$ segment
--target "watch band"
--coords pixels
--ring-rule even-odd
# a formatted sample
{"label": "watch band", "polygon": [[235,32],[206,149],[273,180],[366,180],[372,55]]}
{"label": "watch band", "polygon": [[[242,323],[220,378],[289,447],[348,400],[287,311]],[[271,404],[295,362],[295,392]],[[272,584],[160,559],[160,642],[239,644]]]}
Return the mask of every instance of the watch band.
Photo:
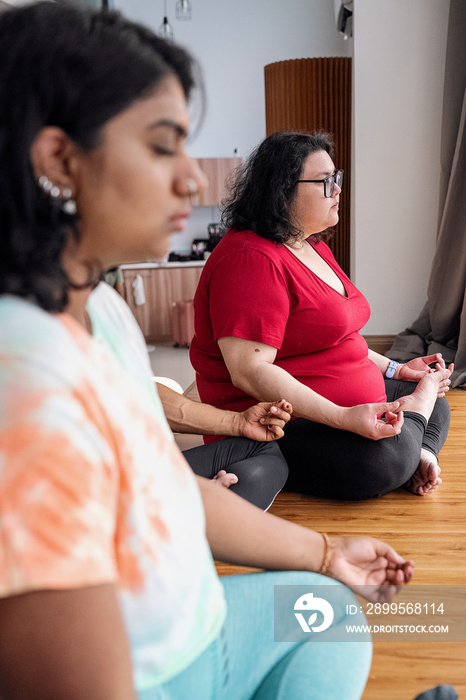
{"label": "watch band", "polygon": [[386,371],[385,376],[388,379],[392,379],[399,364],[398,362],[391,360],[390,361]]}

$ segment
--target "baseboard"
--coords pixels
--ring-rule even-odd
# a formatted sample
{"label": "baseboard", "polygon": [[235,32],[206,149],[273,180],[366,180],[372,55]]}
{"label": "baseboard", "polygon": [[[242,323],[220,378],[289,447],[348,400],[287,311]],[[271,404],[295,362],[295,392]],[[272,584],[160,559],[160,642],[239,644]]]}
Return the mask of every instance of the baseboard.
{"label": "baseboard", "polygon": [[383,355],[389,350],[393,343],[395,339],[396,335],[363,335],[370,349],[378,353]]}

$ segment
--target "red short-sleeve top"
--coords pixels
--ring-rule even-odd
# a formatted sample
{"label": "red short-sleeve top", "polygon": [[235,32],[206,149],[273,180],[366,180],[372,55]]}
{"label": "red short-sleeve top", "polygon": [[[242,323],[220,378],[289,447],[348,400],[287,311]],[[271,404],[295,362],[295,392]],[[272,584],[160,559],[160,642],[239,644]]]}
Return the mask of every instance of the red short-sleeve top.
{"label": "red short-sleeve top", "polygon": [[351,406],[364,403],[386,401],[384,382],[380,369],[369,359],[367,343],[359,332],[369,319],[370,309],[365,298],[340,268],[325,242],[310,242],[312,246],[337,274],[346,289],[346,296],[339,293],[310,270],[285,246],[262,238],[251,231],[228,231],[207,261],[200,280],[194,301],[195,321],[195,335],[191,345],[190,358],[195,371],[201,401],[240,412],[257,401],[233,386],[217,342],[220,338],[233,336],[267,344],[277,349],[276,364],[321,395],[341,406]]}

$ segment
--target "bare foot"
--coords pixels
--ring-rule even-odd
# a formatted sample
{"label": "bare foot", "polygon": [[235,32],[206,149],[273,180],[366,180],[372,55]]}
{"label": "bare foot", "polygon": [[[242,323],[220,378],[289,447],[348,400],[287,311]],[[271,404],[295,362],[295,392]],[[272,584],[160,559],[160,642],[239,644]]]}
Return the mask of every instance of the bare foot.
{"label": "bare foot", "polygon": [[212,480],[227,488],[234,484],[238,482],[238,477],[232,473],[228,473],[224,470],[220,470],[217,474]]}
{"label": "bare foot", "polygon": [[422,448],[420,462],[414,474],[405,484],[405,488],[414,493],[421,496],[432,493],[442,482],[440,475],[441,470],[434,454]]}
{"label": "bare foot", "polygon": [[423,377],[412,394],[398,398],[400,406],[396,411],[410,411],[422,414],[428,420],[432,412],[436,400],[439,393],[439,388],[447,382],[451,372],[449,369],[439,369]]}

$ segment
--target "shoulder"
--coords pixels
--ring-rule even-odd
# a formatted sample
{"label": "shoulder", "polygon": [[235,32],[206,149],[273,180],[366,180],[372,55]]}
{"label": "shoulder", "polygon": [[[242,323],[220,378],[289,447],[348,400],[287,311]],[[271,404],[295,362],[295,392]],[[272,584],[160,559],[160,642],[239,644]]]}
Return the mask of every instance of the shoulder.
{"label": "shoulder", "polygon": [[256,251],[272,257],[280,257],[283,245],[261,237],[252,230],[240,231],[229,230],[222,239],[218,247],[220,251],[225,250],[247,250]]}
{"label": "shoulder", "polygon": [[106,282],[100,282],[90,295],[87,304],[87,309],[91,316],[91,320],[97,319],[101,320],[105,318],[110,323],[116,327],[132,329],[139,327],[128,305],[118,292]]}
{"label": "shoulder", "polygon": [[242,271],[245,265],[248,269],[255,268],[267,268],[274,267],[280,270],[284,269],[284,248],[281,244],[262,238],[252,231],[234,231],[230,230],[225,235],[209,257],[205,267],[207,275],[218,274],[223,274],[230,269],[235,276]]}
{"label": "shoulder", "polygon": [[125,339],[132,338],[135,344],[141,346],[146,352],[146,344],[141,330],[130,308],[124,299],[108,284],[101,282],[92,292],[87,303],[87,309],[93,325],[94,336],[109,341],[110,346],[115,342],[121,342]]}
{"label": "shoulder", "polygon": [[93,291],[87,303],[87,309],[92,322],[94,339],[102,341],[111,353],[133,374],[146,374],[150,367],[150,363],[144,336],[131,310],[125,300],[108,284],[101,282]]}
{"label": "shoulder", "polygon": [[[59,320],[60,315],[50,313],[45,311],[35,304],[25,299],[11,296],[5,296],[0,299],[0,325],[2,329],[0,341],[0,354],[2,358],[2,369],[8,368],[10,375],[15,371],[38,375],[47,368],[51,370],[50,374],[62,377],[70,372],[77,347],[70,332]],[[70,326],[78,325],[72,319]],[[83,330],[82,335],[86,335]]]}

